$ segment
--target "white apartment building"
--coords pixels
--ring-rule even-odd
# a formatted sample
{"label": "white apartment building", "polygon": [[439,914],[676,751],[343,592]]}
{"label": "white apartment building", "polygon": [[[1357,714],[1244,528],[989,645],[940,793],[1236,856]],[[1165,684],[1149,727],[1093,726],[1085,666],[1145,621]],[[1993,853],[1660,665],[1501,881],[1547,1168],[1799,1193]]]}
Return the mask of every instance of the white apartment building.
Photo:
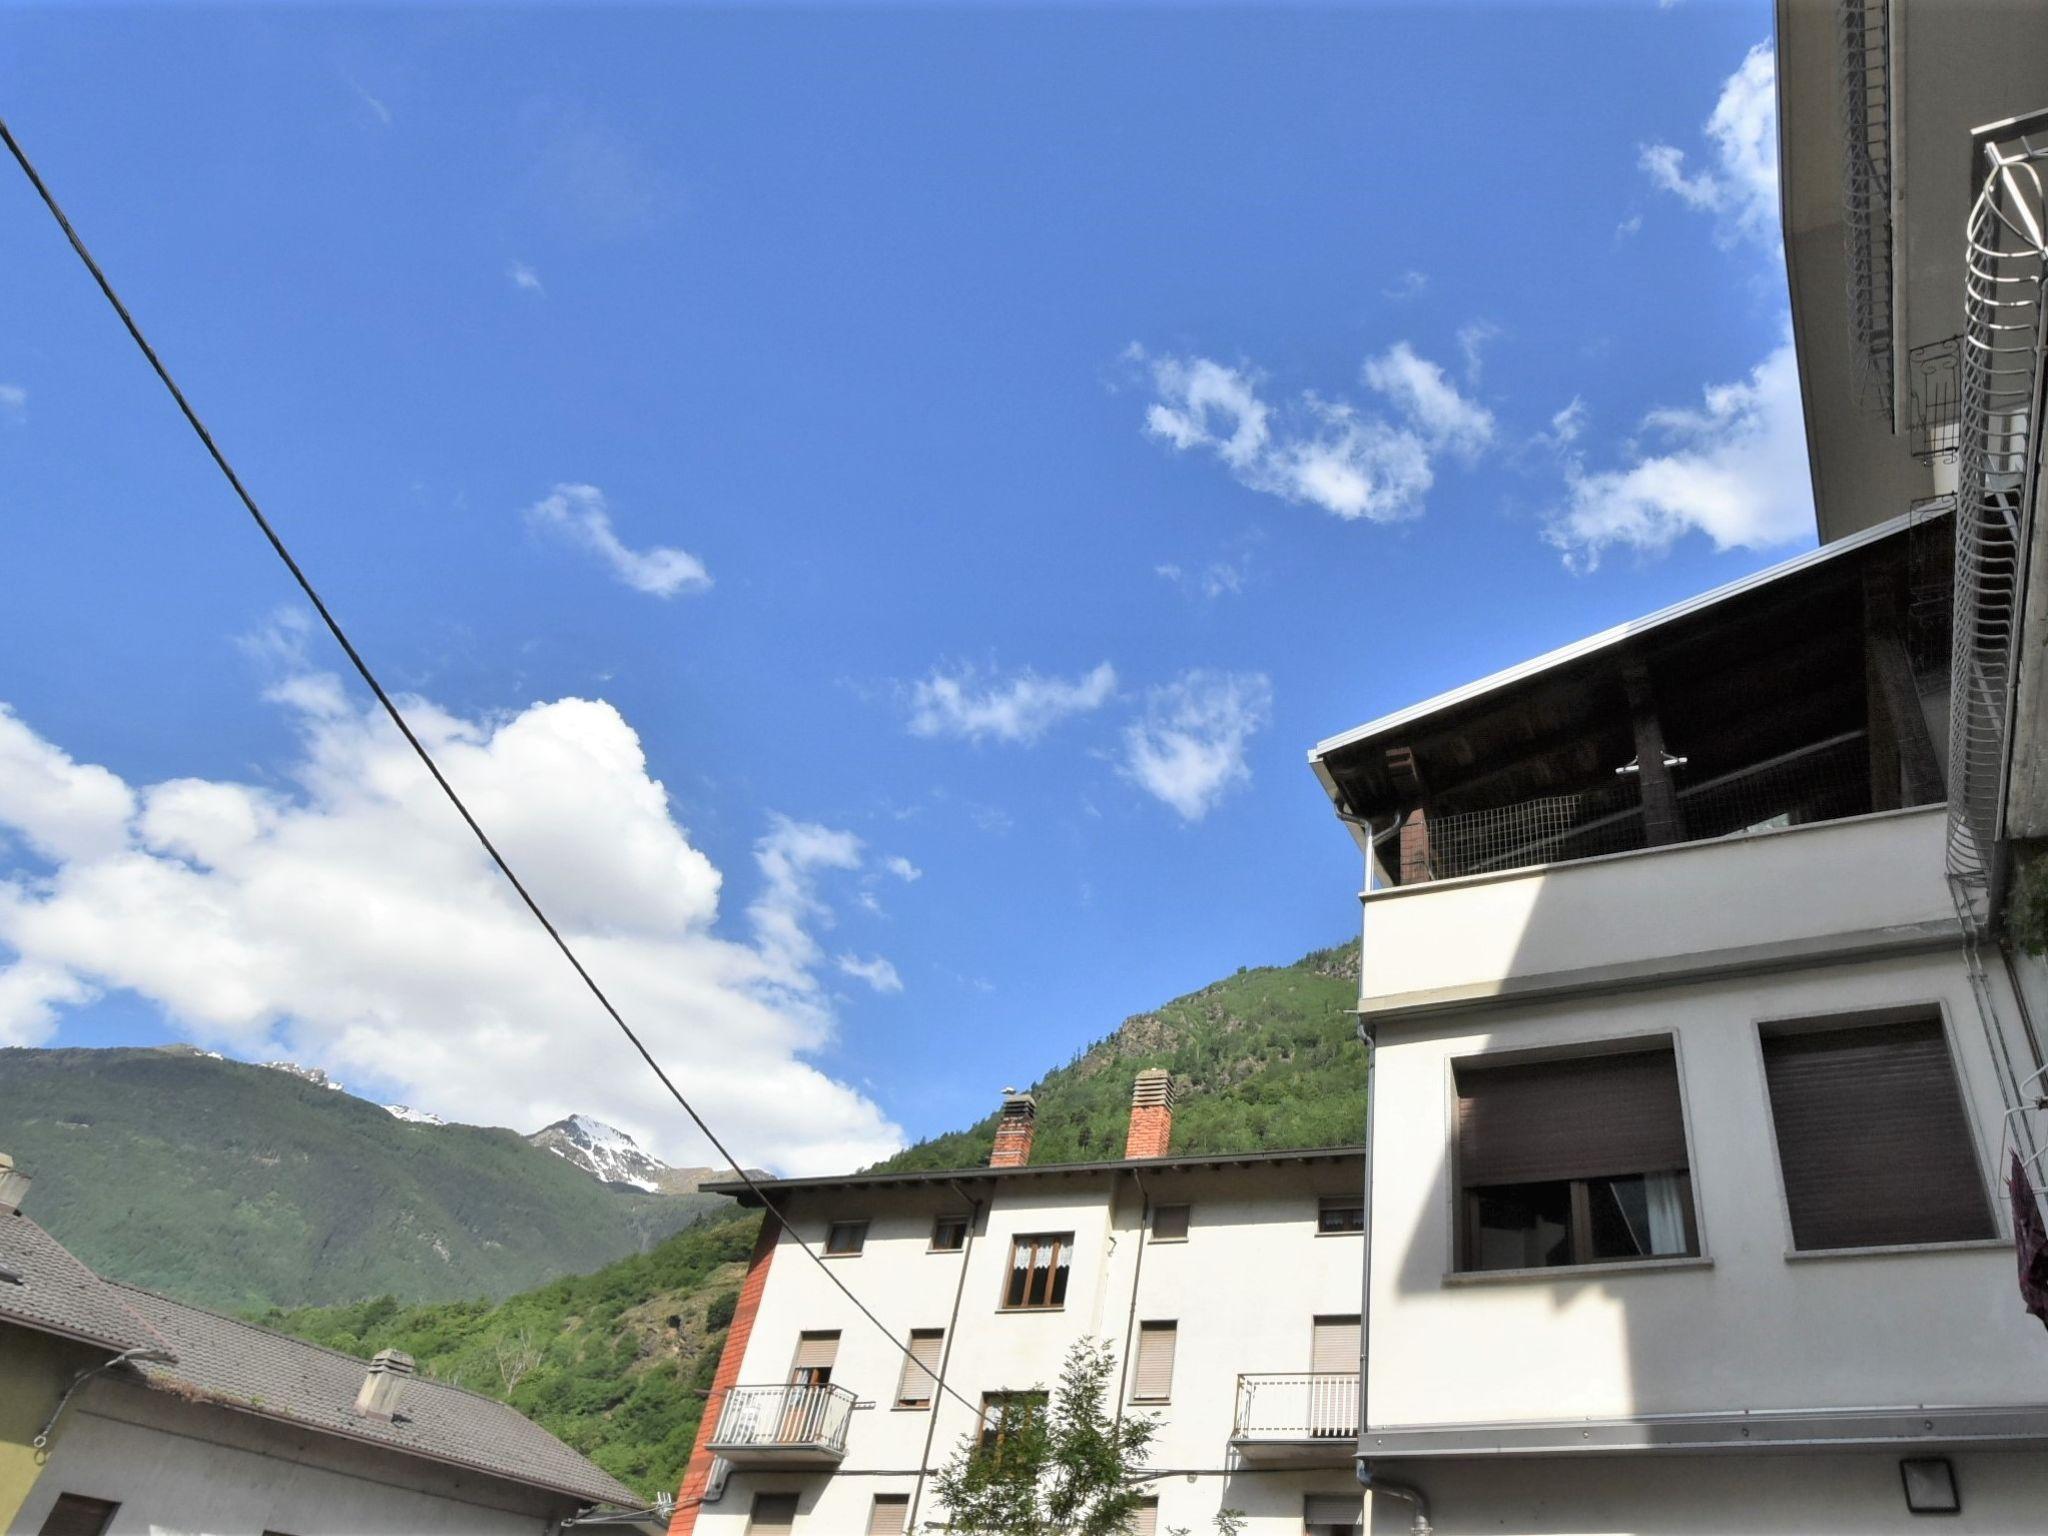
{"label": "white apartment building", "polygon": [[[1006,1401],[1053,1386],[1070,1346],[1084,1338],[1108,1340],[1119,1358],[1121,1410],[1161,1419],[1140,1533],[1186,1527],[1205,1536],[1219,1508],[1243,1509],[1255,1536],[1350,1536],[1363,1503],[1355,1477],[1362,1233],[1362,1152],[1355,1148],[1194,1157],[1168,1155],[1171,1109],[1165,1072],[1140,1073],[1126,1158],[1078,1165],[1033,1165],[1028,1158],[1036,1107],[1028,1094],[1007,1097],[992,1165],[964,1170],[776,1180],[764,1187],[790,1228],[769,1220],[751,1264],[670,1536],[895,1533],[944,1527],[929,1480],[968,1436],[999,1432]],[[910,1363],[795,1245],[806,1239],[925,1366]]]}
{"label": "white apartment building", "polygon": [[1370,1529],[1524,1533],[1901,1531],[1938,1515],[1969,1531],[2038,1531],[2048,1525],[2048,1336],[2016,1283],[2015,1223],[2040,1201],[2007,1193],[2014,1154],[2041,1185],[2044,969],[2004,944],[2000,916],[2018,848],[2047,831],[2041,690],[2048,617],[2039,504],[2045,119],[1971,129],[2048,105],[2048,6],[1953,0],[1780,0],[1785,222],[1822,547],[1782,566],[1331,738],[1311,752],[1312,767],[1366,856],[1360,1030],[1372,1051],[1360,1474],[1374,1488]]}

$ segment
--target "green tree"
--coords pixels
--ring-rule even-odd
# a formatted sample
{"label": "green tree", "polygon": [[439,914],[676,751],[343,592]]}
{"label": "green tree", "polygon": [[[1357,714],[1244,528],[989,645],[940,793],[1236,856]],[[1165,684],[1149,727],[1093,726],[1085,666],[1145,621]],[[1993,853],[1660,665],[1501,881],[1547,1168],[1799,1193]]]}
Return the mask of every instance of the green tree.
{"label": "green tree", "polygon": [[[1115,1355],[1108,1342],[1083,1338],[1070,1349],[1049,1402],[1044,1391],[1015,1394],[995,1409],[980,1429],[965,1436],[947,1464],[935,1474],[933,1486],[948,1515],[948,1529],[964,1536],[1122,1536],[1131,1531],[1146,1490],[1146,1462],[1159,1422],[1146,1415],[1115,1416],[1110,1410]],[[1216,1518],[1216,1530],[1226,1536],[1243,1528],[1240,1513],[1225,1509]]]}

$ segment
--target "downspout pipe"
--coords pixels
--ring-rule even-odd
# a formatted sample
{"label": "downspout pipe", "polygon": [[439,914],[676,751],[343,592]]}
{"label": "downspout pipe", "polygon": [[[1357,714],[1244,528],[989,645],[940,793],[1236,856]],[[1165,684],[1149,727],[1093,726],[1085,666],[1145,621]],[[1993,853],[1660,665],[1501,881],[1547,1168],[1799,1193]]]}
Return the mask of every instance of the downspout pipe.
{"label": "downspout pipe", "polygon": [[1430,1520],[1427,1499],[1423,1492],[1414,1485],[1377,1476],[1368,1460],[1362,1457],[1357,1461],[1357,1478],[1363,1489],[1373,1494],[1403,1500],[1414,1506],[1410,1529],[1414,1536],[1432,1536],[1434,1528]]}
{"label": "downspout pipe", "polygon": [[157,1363],[174,1364],[177,1357],[165,1349],[144,1347],[122,1352],[80,1373],[70,1382],[46,1421],[31,1443],[34,1450],[39,1452],[47,1450],[53,1430],[73,1395],[89,1380],[119,1366],[138,1359]]}
{"label": "downspout pipe", "polygon": [[1140,1200],[1140,1215],[1135,1239],[1137,1244],[1134,1261],[1122,1354],[1119,1370],[1117,1404],[1114,1417],[1115,1424],[1120,1427],[1124,1418],[1130,1361],[1135,1334],[1139,1289],[1151,1215],[1151,1202],[1142,1177],[1135,1167],[1129,1170]]}

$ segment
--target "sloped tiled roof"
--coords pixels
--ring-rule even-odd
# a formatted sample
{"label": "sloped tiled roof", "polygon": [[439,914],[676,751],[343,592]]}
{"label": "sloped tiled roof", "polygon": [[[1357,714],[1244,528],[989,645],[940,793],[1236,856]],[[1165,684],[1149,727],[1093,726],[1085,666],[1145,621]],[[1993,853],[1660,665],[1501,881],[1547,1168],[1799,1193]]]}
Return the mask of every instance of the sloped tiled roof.
{"label": "sloped tiled roof", "polygon": [[153,1384],[197,1394],[235,1408],[590,1501],[636,1506],[644,1502],[629,1489],[507,1404],[420,1376],[406,1380],[393,1422],[358,1416],[351,1411],[368,1365],[363,1360],[116,1282],[103,1283],[165,1340],[177,1358],[175,1364],[145,1363],[141,1368]]}
{"label": "sloped tiled roof", "polygon": [[17,1211],[0,1217],[0,1321],[97,1345],[116,1353],[145,1348],[164,1349],[164,1342],[126,1305],[118,1293],[47,1234],[36,1222]]}

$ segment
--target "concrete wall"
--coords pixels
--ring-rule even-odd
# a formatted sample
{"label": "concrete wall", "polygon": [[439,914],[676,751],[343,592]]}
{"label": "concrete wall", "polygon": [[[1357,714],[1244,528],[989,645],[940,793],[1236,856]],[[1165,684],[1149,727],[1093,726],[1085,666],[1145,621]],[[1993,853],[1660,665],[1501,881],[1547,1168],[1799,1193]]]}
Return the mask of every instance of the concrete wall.
{"label": "concrete wall", "polygon": [[1361,994],[1366,1001],[1457,988],[1490,990],[1503,981],[1651,961],[1658,963],[1760,947],[1955,920],[1942,875],[1945,810],[1931,807],[1663,848],[1509,874],[1391,888],[1367,894]]}
{"label": "concrete wall", "polygon": [[[1082,1337],[1108,1338],[1121,1358],[1132,1321],[1174,1320],[1178,1331],[1172,1402],[1143,1409],[1164,1421],[1151,1463],[1176,1474],[1160,1482],[1161,1531],[1178,1524],[1205,1531],[1219,1506],[1244,1508],[1257,1532],[1300,1532],[1303,1493],[1355,1491],[1350,1441],[1337,1441],[1314,1470],[1232,1470],[1229,1445],[1239,1372],[1307,1372],[1314,1316],[1359,1313],[1362,1242],[1357,1236],[1317,1236],[1318,1196],[1356,1192],[1360,1165],[1351,1160],[1326,1164],[1143,1174],[1144,1191],[1128,1173],[1003,1181],[968,1257],[927,1251],[933,1216],[964,1208],[945,1187],[793,1198],[795,1230],[818,1244],[830,1219],[868,1219],[872,1226],[860,1257],[829,1260],[894,1331],[946,1326],[965,1270],[947,1382],[976,1406],[984,1392],[1052,1385],[1068,1348]],[[775,1260],[740,1375],[742,1385],[782,1382],[802,1331],[837,1327],[842,1336],[833,1379],[873,1405],[854,1412],[842,1471],[734,1471],[723,1498],[699,1512],[697,1532],[724,1536],[743,1531],[754,1492],[797,1491],[800,1531],[859,1533],[876,1492],[912,1492],[930,1433],[932,1466],[943,1464],[975,1426],[977,1414],[946,1396],[932,1412],[892,1409],[902,1367],[900,1355],[787,1240]],[[998,1310],[1013,1235],[1073,1230],[1077,1253],[1064,1309],[1036,1315]],[[1192,1206],[1187,1241],[1151,1243],[1143,1232],[1144,1197]],[[917,1516],[920,1523],[941,1516],[927,1491]]]}
{"label": "concrete wall", "polygon": [[[2048,1458],[2037,1452],[1950,1452],[1963,1507],[1959,1518],[1940,1519],[1907,1512],[1896,1455],[1872,1453],[1624,1458],[1610,1456],[1411,1463],[1397,1469],[1427,1492],[1438,1532],[1485,1532],[1503,1536],[1731,1536],[1880,1536],[1907,1532],[2036,1533],[2048,1506]],[[1408,1510],[1395,1500],[1384,1499],[1369,1529],[1384,1536],[1408,1530]]]}
{"label": "concrete wall", "polygon": [[41,1479],[5,1528],[9,1536],[33,1536],[60,1493],[69,1492],[119,1503],[108,1536],[255,1536],[268,1530],[299,1536],[482,1536],[524,1532],[540,1536],[578,1503],[383,1451],[163,1393],[101,1379],[75,1398]]}
{"label": "concrete wall", "polygon": [[[2048,1403],[2048,1346],[2016,1301],[2011,1250],[2001,1243],[1846,1257],[1793,1257],[1757,1029],[1759,1022],[1918,1002],[1943,1009],[1984,1168],[1996,1162],[2002,1104],[1960,957],[1943,954],[1514,1009],[1500,1007],[1430,1027],[1389,1028],[1380,1036],[1369,1401],[1374,1426],[1904,1404],[2008,1405]],[[1452,1062],[1480,1053],[1654,1035],[1674,1039],[1687,1122],[1702,1255],[1698,1263],[1635,1270],[1520,1272],[1519,1278],[1453,1278]],[[1766,893],[1733,886],[1745,902]]]}
{"label": "concrete wall", "polygon": [[31,1444],[56,1407],[67,1384],[81,1372],[108,1358],[113,1351],[92,1348],[31,1330],[0,1324],[0,1451],[0,1529],[12,1522],[38,1479],[45,1457]]}

